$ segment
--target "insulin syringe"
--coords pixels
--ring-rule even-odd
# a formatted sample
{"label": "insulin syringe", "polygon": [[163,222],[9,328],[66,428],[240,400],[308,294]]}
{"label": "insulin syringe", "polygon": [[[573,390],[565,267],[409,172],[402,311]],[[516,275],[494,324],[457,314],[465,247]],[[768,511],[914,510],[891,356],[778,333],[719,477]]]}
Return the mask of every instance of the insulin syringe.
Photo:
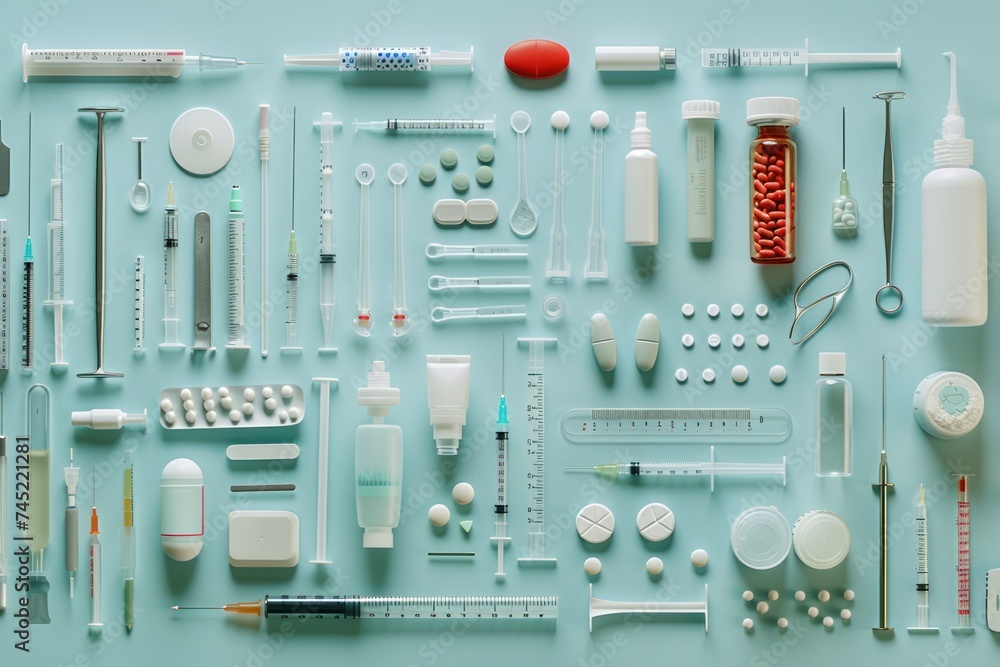
{"label": "insulin syringe", "polygon": [[178,280],[178,210],[176,206],[173,184],[168,182],[167,202],[164,212],[164,312],[164,342],[160,344],[160,348],[167,348],[180,349],[185,346],[179,341],[179,312],[177,286]]}
{"label": "insulin syringe", "polygon": [[467,66],[471,72],[474,68],[474,52],[471,46],[469,52],[447,51],[432,53],[430,47],[344,47],[335,54],[284,56],[284,65],[337,67],[340,72],[351,71],[430,71],[433,66]]}
{"label": "insulin syringe", "polygon": [[708,68],[740,68],[747,67],[804,65],[807,77],[810,65],[825,64],[856,65],[880,65],[901,67],[901,49],[885,53],[810,53],[808,38],[803,48],[702,48],[702,66]]}
{"label": "insulin syringe", "polygon": [[720,463],[715,461],[714,446],[711,446],[709,461],[697,462],[624,462],[585,467],[569,467],[564,470],[575,472],[594,472],[600,475],[612,478],[624,476],[678,477],[689,476],[710,476],[710,490],[714,491],[715,475],[745,475],[780,476],[783,486],[786,482],[786,461],[784,456],[781,463]]}
{"label": "insulin syringe", "polygon": [[494,114],[493,118],[479,120],[455,118],[390,118],[385,120],[355,121],[354,126],[356,131],[360,129],[377,131],[396,132],[474,132],[491,133],[496,138],[496,118]]}
{"label": "insulin syringe", "polygon": [[49,76],[70,77],[135,77],[148,76],[178,78],[186,67],[196,67],[200,70],[217,69],[231,69],[251,63],[234,58],[206,55],[187,55],[183,49],[30,49],[24,43],[21,52],[23,80],[26,84],[31,77]]}

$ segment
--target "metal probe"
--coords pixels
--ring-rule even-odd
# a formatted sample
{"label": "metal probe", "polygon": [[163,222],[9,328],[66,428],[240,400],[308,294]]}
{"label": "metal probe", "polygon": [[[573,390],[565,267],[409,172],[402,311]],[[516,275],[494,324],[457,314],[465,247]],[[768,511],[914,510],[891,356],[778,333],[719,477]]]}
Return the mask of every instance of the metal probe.
{"label": "metal probe", "polygon": [[888,494],[894,484],[889,481],[889,476],[886,452],[886,391],[885,354],[882,358],[882,446],[879,465],[878,481],[872,484],[873,489],[877,489],[879,493],[880,511],[879,550],[879,625],[873,628],[874,632],[894,633],[894,628],[888,625]]}

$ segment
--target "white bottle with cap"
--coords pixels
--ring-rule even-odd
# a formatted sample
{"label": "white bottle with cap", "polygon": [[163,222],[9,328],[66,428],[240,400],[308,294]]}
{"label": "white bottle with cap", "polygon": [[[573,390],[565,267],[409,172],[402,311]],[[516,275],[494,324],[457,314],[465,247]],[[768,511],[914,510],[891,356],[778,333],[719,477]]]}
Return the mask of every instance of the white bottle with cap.
{"label": "white bottle with cap", "polygon": [[951,86],[947,112],[942,122],[942,138],[934,142],[934,169],[924,178],[921,189],[922,266],[921,272],[923,320],[932,326],[980,326],[986,322],[988,313],[988,281],[990,270],[987,251],[987,194],[985,180],[980,173],[970,168],[973,161],[973,141],[965,138],[965,120],[961,115],[957,95],[957,63],[954,53],[943,54],[951,60]]}
{"label": "white bottle with cap", "polygon": [[853,392],[851,383],[846,377],[846,353],[819,353],[819,371],[820,377],[815,386],[815,474],[822,477],[831,476],[847,477],[853,472]]}
{"label": "white bottle with cap", "polygon": [[687,121],[687,169],[686,176],[687,198],[687,234],[689,242],[712,242],[714,237],[714,122],[720,115],[720,103],[712,100],[689,100],[682,103],[682,120]]}
{"label": "white bottle with cap", "polygon": [[646,112],[636,112],[635,126],[631,133],[632,150],[627,154],[625,161],[625,240],[627,244],[639,246],[652,246],[658,243],[659,218],[658,213],[658,158],[651,148],[651,133],[646,124]]}
{"label": "white bottle with cap", "polygon": [[391,407],[400,404],[400,390],[390,386],[390,375],[385,370],[385,361],[374,361],[368,377],[368,386],[358,389],[358,405],[366,406],[373,423],[358,426],[356,433],[355,471],[358,524],[365,529],[362,545],[366,548],[391,548],[393,544],[392,529],[398,526],[401,507],[403,464],[403,436],[400,426],[383,423]]}
{"label": "white bottle with cap", "polygon": [[672,48],[661,48],[657,46],[597,46],[595,50],[595,66],[598,71],[629,72],[671,70],[676,70],[676,50]]}

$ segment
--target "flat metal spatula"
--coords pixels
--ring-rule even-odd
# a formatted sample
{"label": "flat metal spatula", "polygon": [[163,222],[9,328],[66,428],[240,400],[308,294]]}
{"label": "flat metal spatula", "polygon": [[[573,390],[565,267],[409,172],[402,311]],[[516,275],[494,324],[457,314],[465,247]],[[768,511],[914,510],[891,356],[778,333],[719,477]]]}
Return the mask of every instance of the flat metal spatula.
{"label": "flat metal spatula", "polygon": [[10,189],[10,148],[2,142],[2,137],[0,137],[0,196],[4,196],[8,194]]}

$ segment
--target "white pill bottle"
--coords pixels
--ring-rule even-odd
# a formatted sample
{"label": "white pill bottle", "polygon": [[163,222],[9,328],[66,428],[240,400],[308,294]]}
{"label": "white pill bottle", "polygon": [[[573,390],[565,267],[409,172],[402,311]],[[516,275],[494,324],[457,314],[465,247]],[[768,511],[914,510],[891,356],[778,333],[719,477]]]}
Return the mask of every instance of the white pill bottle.
{"label": "white pill bottle", "polygon": [[625,161],[625,214],[624,218],[625,240],[627,244],[635,246],[653,246],[658,244],[659,221],[658,178],[658,157],[651,149],[652,137],[646,123],[646,112],[636,112],[635,127],[631,133],[631,150],[627,155]]}
{"label": "white pill bottle", "polygon": [[965,138],[965,120],[961,115],[957,97],[957,63],[953,52],[943,54],[951,60],[951,89],[947,112],[942,122],[942,139],[934,141],[934,169],[923,180],[921,191],[922,299],[922,317],[927,324],[935,326],[980,326],[986,322],[988,313],[988,282],[990,269],[987,251],[987,192],[984,177],[970,167],[973,162],[973,141]]}

